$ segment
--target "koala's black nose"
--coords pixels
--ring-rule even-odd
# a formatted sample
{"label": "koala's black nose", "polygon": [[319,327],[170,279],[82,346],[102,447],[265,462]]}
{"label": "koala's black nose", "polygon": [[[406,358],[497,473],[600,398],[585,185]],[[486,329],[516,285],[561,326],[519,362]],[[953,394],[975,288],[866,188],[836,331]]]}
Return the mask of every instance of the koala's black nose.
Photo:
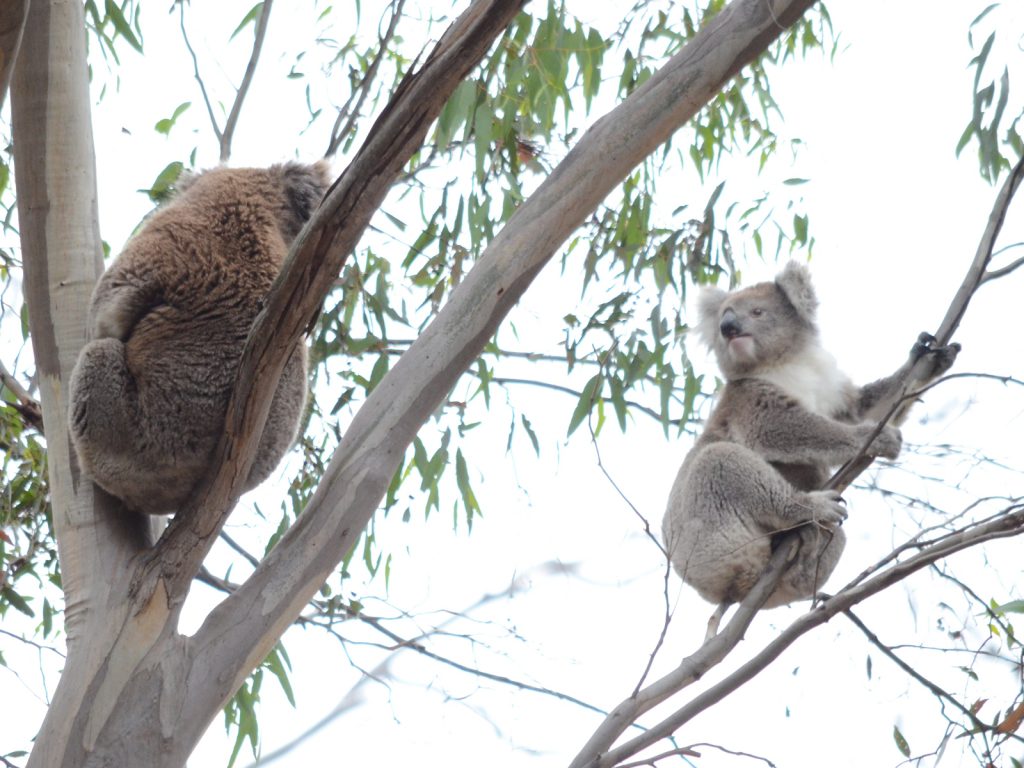
{"label": "koala's black nose", "polygon": [[723,337],[730,340],[742,334],[742,330],[735,312],[728,308],[723,314],[720,324],[720,331]]}

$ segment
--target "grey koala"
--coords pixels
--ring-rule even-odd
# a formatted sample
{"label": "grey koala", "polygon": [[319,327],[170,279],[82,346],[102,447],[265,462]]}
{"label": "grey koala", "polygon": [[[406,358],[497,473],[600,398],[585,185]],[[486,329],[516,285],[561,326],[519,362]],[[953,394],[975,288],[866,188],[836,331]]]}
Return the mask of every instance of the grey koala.
{"label": "grey koala", "polygon": [[[90,308],[91,340],[82,350],[70,380],[70,434],[82,467],[95,482],[137,512],[167,514],[179,509],[207,468],[223,427],[227,404],[245,340],[292,241],[318,205],[329,183],[328,166],[322,162],[312,165],[289,163],[264,169],[213,169],[180,182],[177,195],[149,218],[97,283]],[[306,349],[300,341],[291,352],[275,394],[245,490],[253,488],[268,476],[292,443],[306,398]]]}
{"label": "grey koala", "polygon": [[[918,388],[951,368],[960,346],[934,347],[932,338],[923,333],[904,366],[893,375],[858,389],[838,368],[834,359],[820,344],[816,320],[818,302],[806,267],[791,261],[774,280],[730,292],[706,288],[699,298],[697,335],[715,352],[725,383],[703,432],[683,462],[671,491],[662,533],[674,569],[706,599],[721,606],[742,600],[763,573],[779,533],[796,529],[802,538],[799,554],[764,607],[776,607],[813,596],[835,567],[846,543],[841,524],[847,513],[838,492],[822,489],[833,468],[853,459],[903,391],[897,380],[923,357],[929,362],[925,376],[909,383]],[[895,427],[886,426],[867,448],[867,455],[895,459],[901,448],[901,434]],[[910,404],[902,404],[894,418],[899,424]]]}

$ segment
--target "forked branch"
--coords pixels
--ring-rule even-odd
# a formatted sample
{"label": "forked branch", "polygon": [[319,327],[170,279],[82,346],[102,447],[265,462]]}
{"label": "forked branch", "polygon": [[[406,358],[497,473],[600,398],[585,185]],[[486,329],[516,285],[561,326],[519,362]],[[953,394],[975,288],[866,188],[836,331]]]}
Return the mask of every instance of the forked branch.
{"label": "forked branch", "polygon": [[[968,526],[958,533],[937,540],[906,561],[894,564],[863,583],[855,583],[800,618],[751,661],[644,734],[614,749],[612,745],[639,716],[694,682],[721,660],[738,644],[755,614],[774,591],[801,541],[795,533],[782,537],[765,571],[725,629],[709,639],[671,673],[623,701],[601,725],[571,764],[571,768],[611,768],[672,733],[695,715],[716,703],[762,670],[798,637],[827,620],[837,612],[843,611],[921,568],[953,553],[995,538],[1024,534],[1024,512],[1021,505],[1013,505],[1005,514],[977,526]],[[1015,166],[998,194],[975,256],[964,280],[935,335],[939,345],[948,344],[977,289],[987,278],[987,268],[1008,208],[1024,176],[1023,158]],[[872,461],[868,456],[842,467],[827,484],[826,488],[845,489]],[[904,397],[916,394],[904,392]]]}

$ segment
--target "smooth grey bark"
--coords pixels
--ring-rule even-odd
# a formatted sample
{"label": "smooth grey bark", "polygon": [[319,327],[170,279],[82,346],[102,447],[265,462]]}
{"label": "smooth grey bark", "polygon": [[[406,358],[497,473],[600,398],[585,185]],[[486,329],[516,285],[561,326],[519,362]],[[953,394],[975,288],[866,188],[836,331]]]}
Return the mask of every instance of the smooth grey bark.
{"label": "smooth grey bark", "polygon": [[66,712],[90,705],[89,682],[105,660],[109,627],[118,624],[129,604],[124,593],[128,583],[130,557],[152,543],[148,521],[121,516],[114,501],[83,480],[68,437],[66,383],[85,337],[84,317],[94,281],[102,270],[102,252],[96,213],[96,186],[81,2],[52,3],[39,0],[32,3],[11,86],[15,168],[24,268],[24,286],[46,434],[52,508],[63,579],[68,656],[65,671],[55,693],[55,701],[37,739],[31,765],[64,765],[63,746],[69,734]]}
{"label": "smooth grey bark", "polygon": [[[60,391],[83,340],[84,308],[97,271],[98,239],[87,246],[63,248],[51,233],[62,226],[95,233],[94,182],[80,4],[75,0],[38,0],[28,65],[19,67],[15,106],[23,137],[35,132],[42,144],[22,147],[23,162],[18,163],[19,197],[23,185],[39,184],[39,196],[25,200],[26,254],[31,249],[37,277],[29,299],[42,308],[56,305],[62,291],[73,285],[76,304],[60,304],[60,313],[35,317],[41,374],[50,377],[50,405],[44,406],[52,473],[65,484],[54,514],[73,518],[61,528],[62,560],[67,557],[69,616],[81,650],[72,654],[29,766],[181,766],[218,709],[268,651],[351,547],[376,508],[415,433],[443,400],[551,255],[636,165],[700,110],[744,64],[760,53],[813,3],[809,0],[734,0],[676,56],[591,129],[528,201],[526,201],[454,292],[446,306],[359,409],[306,511],[242,587],[216,607],[193,638],[183,638],[175,631],[179,609],[199,565],[237,496],[289,345],[302,334],[396,174],[416,149],[447,95],[483,55],[522,2],[479,0],[447,32],[419,72],[406,80],[376,125],[364,149],[331,191],[322,209],[304,231],[251,333],[212,473],[187,509],[181,510],[155,549],[148,548],[139,522],[118,517],[86,483],[80,483],[66,439],[66,405]],[[45,204],[67,179],[50,175],[60,170],[79,182],[66,188],[76,199],[62,204],[60,218]],[[69,129],[79,143],[53,150],[55,136]],[[65,263],[74,273],[68,284],[53,267]],[[79,111],[68,117],[55,110],[65,100]],[[80,218],[63,221],[64,204]]]}
{"label": "smooth grey bark", "polygon": [[[177,633],[178,610],[212,537],[237,498],[237,467],[252,462],[253,435],[260,432],[282,362],[250,355],[257,368],[242,370],[242,423],[228,421],[230,456],[222,477],[224,495],[177,516],[163,546],[154,549],[148,517],[127,514],[80,475],[67,435],[66,382],[85,339],[86,311],[92,287],[102,268],[97,212],[82,6],[77,0],[37,0],[33,5],[13,93],[19,207],[26,266],[25,282],[43,399],[55,518],[66,592],[69,650],[67,664],[30,759],[29,766],[181,766],[218,710],[286,628],[291,619],[265,627],[265,636],[249,637],[232,652],[229,666]],[[291,288],[300,292],[319,282],[330,284],[390,186],[459,82],[467,75],[522,6],[524,0],[479,0],[452,25],[424,66],[408,77],[356,162],[310,230],[315,261],[306,265]],[[282,332],[272,339],[256,324],[249,349],[280,349]],[[300,301],[311,317],[319,302]]]}

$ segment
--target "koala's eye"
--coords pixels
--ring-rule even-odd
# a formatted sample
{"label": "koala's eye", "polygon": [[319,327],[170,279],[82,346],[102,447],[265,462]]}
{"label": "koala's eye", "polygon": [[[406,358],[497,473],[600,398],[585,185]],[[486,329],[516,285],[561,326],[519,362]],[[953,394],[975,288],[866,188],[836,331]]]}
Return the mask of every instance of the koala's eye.
{"label": "koala's eye", "polygon": [[755,308],[751,310],[751,314],[756,317],[758,317],[764,314],[764,310],[760,308]]}

